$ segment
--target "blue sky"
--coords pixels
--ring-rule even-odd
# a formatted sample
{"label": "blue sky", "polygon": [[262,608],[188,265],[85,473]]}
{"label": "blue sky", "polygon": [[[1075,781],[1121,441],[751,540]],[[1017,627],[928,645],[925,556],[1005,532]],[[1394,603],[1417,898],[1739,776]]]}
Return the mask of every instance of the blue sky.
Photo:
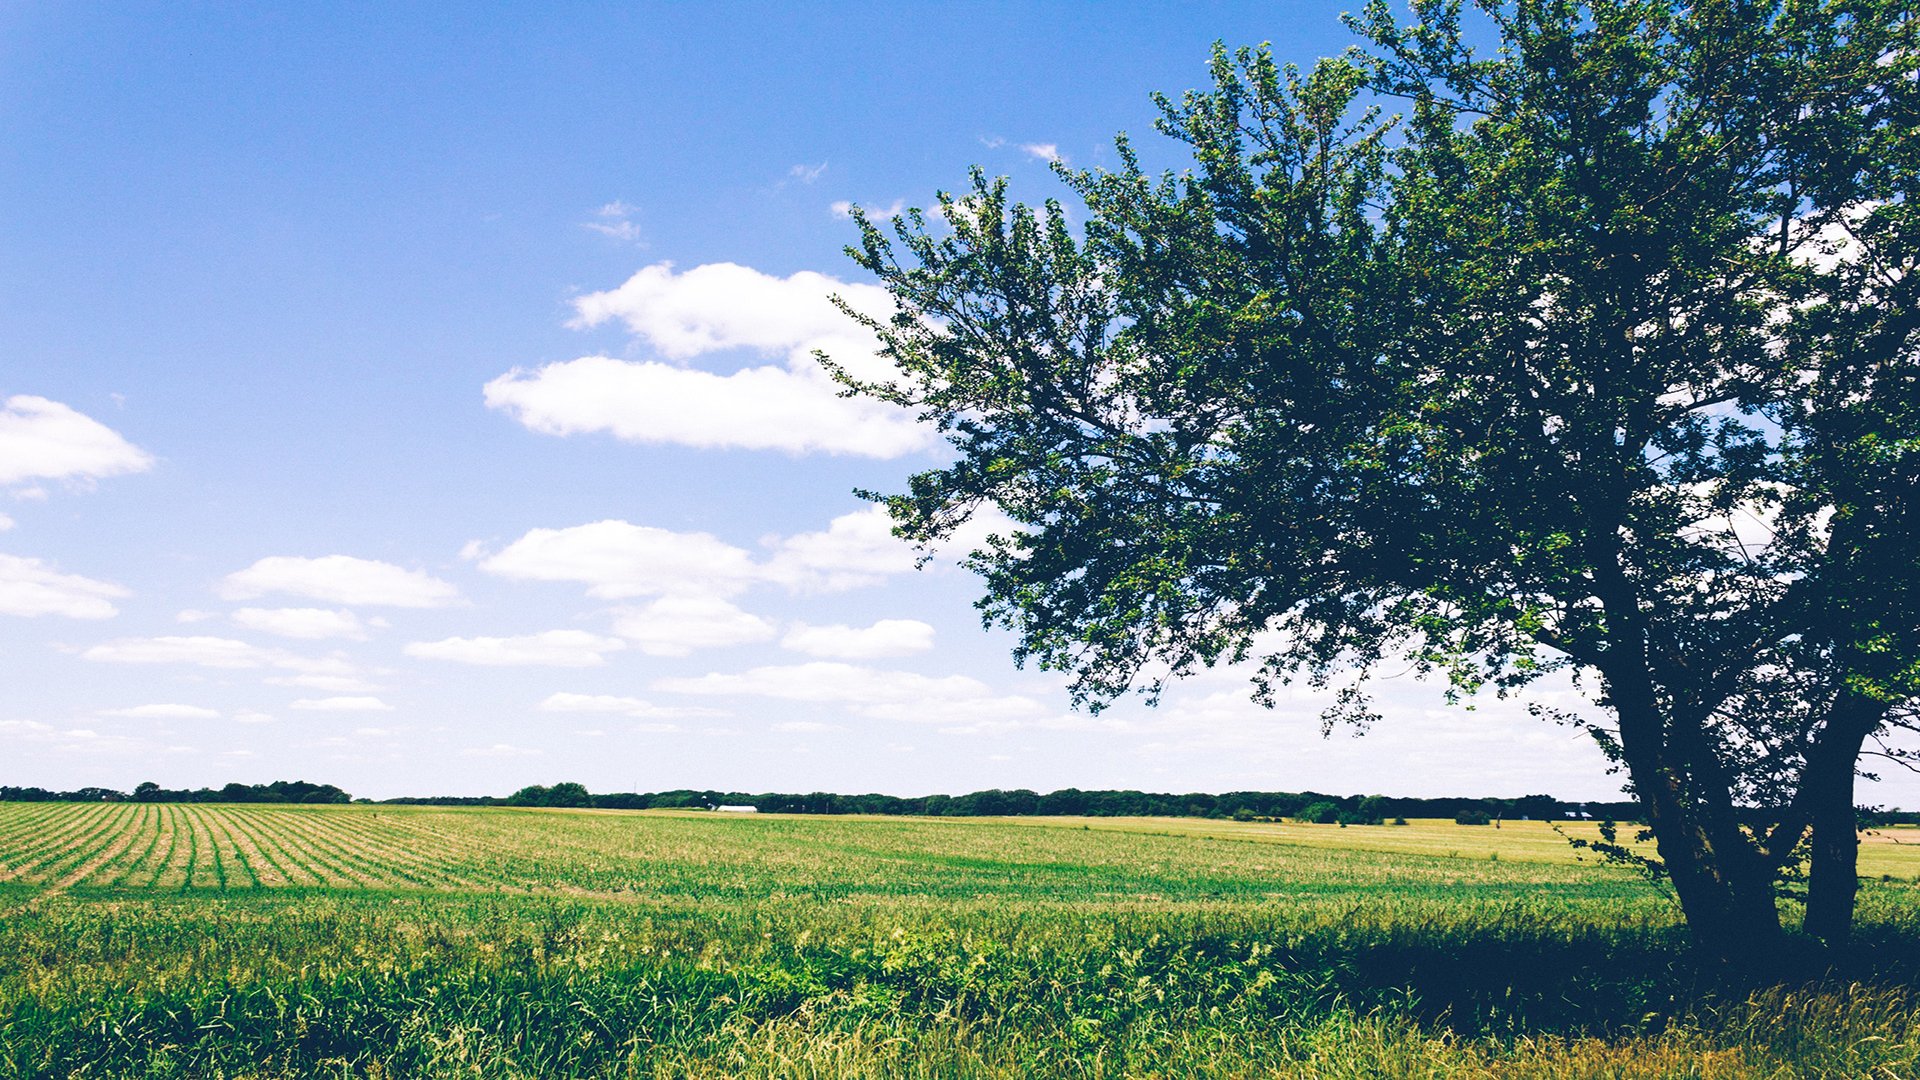
{"label": "blue sky", "polygon": [[1071,712],[1057,676],[1014,670],[1005,637],[979,629],[971,579],[942,563],[920,571],[852,488],[893,489],[939,449],[904,417],[831,397],[805,357],[817,345],[859,363],[864,344],[823,298],[875,299],[840,250],[854,235],[841,206],[926,205],[978,163],[1031,200],[1057,192],[1047,159],[1100,166],[1117,131],[1148,135],[1152,92],[1201,83],[1211,42],[1259,43],[1303,64],[1349,44],[1335,8],[1312,3],[1026,5],[278,5],[11,6],[0,13],[0,672],[0,784],[194,785],[304,777],[366,795],[495,793],[570,778],[599,791],[684,787],[920,793],[1002,786],[1612,796],[1617,785],[1589,744],[1502,701],[1450,710],[1434,688],[1403,678],[1382,684],[1389,719],[1365,737],[1319,737],[1317,698],[1301,691],[1270,712],[1248,704],[1243,672],[1213,672],[1177,688],[1157,710],[1126,702],[1095,718]]}

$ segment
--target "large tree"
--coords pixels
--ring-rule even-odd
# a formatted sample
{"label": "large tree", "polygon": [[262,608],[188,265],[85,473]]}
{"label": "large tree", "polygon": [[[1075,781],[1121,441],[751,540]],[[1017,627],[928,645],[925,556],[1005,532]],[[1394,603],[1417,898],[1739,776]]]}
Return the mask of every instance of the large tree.
{"label": "large tree", "polygon": [[1059,170],[1081,208],[1012,203],[1005,182],[975,175],[967,191],[890,223],[863,222],[855,258],[892,292],[898,313],[872,322],[898,375],[848,387],[919,411],[948,435],[956,454],[886,501],[903,536],[934,542],[988,504],[1017,523],[972,558],[986,585],[982,613],[1019,633],[1018,659],[1073,672],[1075,698],[1090,707],[1218,662],[1257,662],[1256,699],[1294,676],[1339,688],[1328,720],[1372,720],[1364,676],[1377,662],[1407,655],[1460,692],[1518,690],[1551,671],[1570,670],[1599,707],[1575,717],[1624,770],[1698,944],[1723,958],[1772,951],[1781,883],[1806,870],[1804,927],[1834,941],[1851,925],[1856,874],[1854,783],[1864,750],[1891,755],[1920,688],[1920,319],[1916,17],[1904,0],[1527,0],[1463,10],[1457,0],[1429,0],[1401,21],[1379,2],[1351,21],[1367,44],[1303,75],[1262,50],[1216,51],[1210,89],[1160,101],[1159,126],[1191,159],[1181,172],[1149,172],[1123,137],[1114,171]]}

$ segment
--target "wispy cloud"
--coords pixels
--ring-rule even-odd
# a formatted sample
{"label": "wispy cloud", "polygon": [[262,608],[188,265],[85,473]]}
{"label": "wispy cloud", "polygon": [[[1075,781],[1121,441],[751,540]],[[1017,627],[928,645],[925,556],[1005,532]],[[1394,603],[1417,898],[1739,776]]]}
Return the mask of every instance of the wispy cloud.
{"label": "wispy cloud", "polygon": [[584,228],[623,242],[643,245],[643,229],[632,219],[638,208],[622,201],[616,200],[600,207],[595,213],[595,219],[581,224]]}

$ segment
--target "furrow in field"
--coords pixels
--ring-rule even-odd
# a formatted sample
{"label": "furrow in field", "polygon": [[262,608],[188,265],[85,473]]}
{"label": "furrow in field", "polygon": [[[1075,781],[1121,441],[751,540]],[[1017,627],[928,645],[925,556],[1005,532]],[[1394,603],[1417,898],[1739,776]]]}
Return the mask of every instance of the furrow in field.
{"label": "furrow in field", "polygon": [[229,808],[215,815],[220,840],[232,854],[234,863],[240,867],[251,889],[285,884],[285,879],[277,867],[264,856],[249,833],[242,825],[237,815]]}
{"label": "furrow in field", "polygon": [[8,848],[0,854],[0,858],[14,877],[25,878],[32,876],[32,871],[86,832],[105,808],[98,804],[76,807],[69,804],[48,804],[57,808],[28,819],[23,829],[11,838]]}
{"label": "furrow in field", "polygon": [[52,880],[48,887],[48,892],[60,892],[83,882],[120,857],[132,846],[142,832],[141,825],[145,816],[142,808],[121,808],[128,812],[114,815],[115,831],[109,835],[102,848],[71,867]]}
{"label": "furrow in field", "polygon": [[240,826],[248,832],[262,856],[278,870],[287,885],[294,887],[324,887],[328,884],[325,874],[309,866],[299,846],[289,841],[272,820],[274,815],[250,807],[244,810],[236,808],[234,812]]}
{"label": "furrow in field", "polygon": [[42,882],[50,885],[64,877],[68,872],[99,854],[102,848],[110,844],[126,820],[132,816],[125,807],[102,807],[102,812],[94,819],[95,825],[82,835],[70,839],[62,849],[52,853],[52,857],[35,867],[31,873]]}
{"label": "furrow in field", "polygon": [[191,871],[193,850],[191,826],[184,817],[178,804],[166,805],[167,817],[166,827],[169,834],[164,858],[155,865],[153,874],[148,883],[148,888],[165,889],[183,889]]}
{"label": "furrow in field", "polygon": [[[410,843],[408,835],[390,815],[376,820],[365,814],[340,812],[331,819],[336,829],[353,839],[357,846],[393,872],[424,888],[448,887],[461,888],[477,888],[478,883],[453,872],[447,858],[422,854],[422,844]],[[437,843],[430,846],[433,851],[444,852],[446,845]]]}
{"label": "furrow in field", "polygon": [[366,888],[389,888],[395,884],[392,869],[385,867],[351,844],[338,827],[338,812],[324,809],[299,809],[285,814],[296,828],[306,828],[310,844],[324,850],[342,870],[359,879],[359,883]]}
{"label": "furrow in field", "polygon": [[33,838],[45,832],[56,814],[72,812],[72,808],[49,803],[33,803],[29,804],[5,804],[4,815],[0,815],[0,855],[25,845]]}
{"label": "furrow in field", "polygon": [[16,866],[22,879],[33,881],[45,881],[59,872],[60,868],[77,859],[84,859],[86,851],[112,828],[115,808],[108,804],[91,804],[83,814],[76,813],[74,827],[48,837],[35,858],[31,851],[26,861]]}
{"label": "furrow in field", "polygon": [[[418,837],[433,850],[444,853],[440,859],[442,871],[474,889],[492,889],[509,881],[516,886],[529,883],[522,864],[525,855],[551,854],[556,848],[567,849],[574,846],[564,840],[544,835],[537,839],[535,852],[527,852],[529,840],[526,834],[503,830],[464,828],[456,830],[438,827],[421,820],[429,814],[414,812],[381,819],[409,835]],[[597,855],[605,855],[604,850],[581,848]],[[472,825],[473,818],[462,817],[462,825]]]}
{"label": "furrow in field", "polygon": [[277,808],[248,807],[242,814],[242,819],[280,853],[280,862],[294,882],[312,887],[342,887],[351,885],[351,881],[335,863],[322,852],[316,850],[304,833],[293,828],[285,812]]}
{"label": "furrow in field", "polygon": [[108,861],[93,868],[86,878],[76,884],[87,888],[105,887],[122,875],[143,853],[153,839],[152,823],[154,808],[148,804],[129,804],[127,808],[129,815],[126,843],[117,845],[117,853]]}
{"label": "furrow in field", "polygon": [[0,881],[10,880],[18,875],[14,863],[22,858],[15,853],[31,847],[54,821],[54,804],[6,804],[6,817],[0,820]]}
{"label": "furrow in field", "polygon": [[196,870],[188,887],[223,890],[229,889],[227,857],[223,851],[213,822],[214,812],[206,807],[197,805],[184,808],[193,824],[197,856]]}
{"label": "furrow in field", "polygon": [[317,813],[312,820],[327,831],[328,837],[362,869],[378,877],[388,886],[433,887],[430,881],[419,873],[420,865],[418,859],[382,841],[371,831],[362,827],[351,814],[344,812],[329,812],[322,816]]}
{"label": "furrow in field", "polygon": [[202,865],[205,855],[204,846],[197,820],[186,804],[177,808],[179,816],[179,830],[187,846],[187,853],[178,890],[184,893],[194,888],[197,882],[207,874],[207,868]]}
{"label": "furrow in field", "polygon": [[271,820],[285,847],[294,852],[302,865],[314,873],[327,887],[370,887],[375,883],[341,857],[336,847],[327,842],[321,831],[311,828],[305,821],[302,812],[272,808],[258,811],[259,817]]}
{"label": "furrow in field", "polygon": [[115,876],[106,883],[108,887],[124,887],[137,874],[143,872],[153,857],[163,835],[164,812],[162,807],[149,805],[142,821],[147,837],[146,843],[138,853],[132,855]]}

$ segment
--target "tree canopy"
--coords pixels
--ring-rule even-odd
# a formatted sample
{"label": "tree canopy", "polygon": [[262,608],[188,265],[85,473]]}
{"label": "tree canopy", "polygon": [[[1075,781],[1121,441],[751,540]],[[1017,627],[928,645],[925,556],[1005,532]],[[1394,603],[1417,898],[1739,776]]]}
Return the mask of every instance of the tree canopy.
{"label": "tree canopy", "polygon": [[1863,748],[1904,761],[1897,739],[1920,692],[1920,550],[1912,512],[1920,483],[1920,218],[1919,18],[1897,0],[1415,2],[1404,20],[1377,0],[1350,21],[1365,45],[1301,73],[1261,49],[1215,50],[1211,88],[1159,100],[1158,128],[1191,158],[1180,172],[1151,172],[1124,136],[1112,171],[1057,169],[1081,205],[1015,203],[1006,182],[975,173],[966,191],[886,223],[863,219],[855,259],[892,292],[894,317],[868,320],[898,371],[888,382],[842,381],[939,424],[956,454],[885,499],[903,536],[936,542],[987,505],[1014,522],[970,560],[984,580],[983,616],[1018,633],[1017,659],[1073,673],[1075,699],[1091,707],[1217,662],[1255,662],[1255,698],[1296,676],[1338,689],[1328,722],[1374,720],[1365,673],[1403,655],[1459,692],[1517,690],[1557,669],[1574,673],[1600,712],[1556,717],[1587,728],[1624,772],[1699,943],[1726,957],[1780,935],[1775,893],[1807,867],[1805,928],[1832,940],[1850,925],[1855,878],[1854,779]]}

